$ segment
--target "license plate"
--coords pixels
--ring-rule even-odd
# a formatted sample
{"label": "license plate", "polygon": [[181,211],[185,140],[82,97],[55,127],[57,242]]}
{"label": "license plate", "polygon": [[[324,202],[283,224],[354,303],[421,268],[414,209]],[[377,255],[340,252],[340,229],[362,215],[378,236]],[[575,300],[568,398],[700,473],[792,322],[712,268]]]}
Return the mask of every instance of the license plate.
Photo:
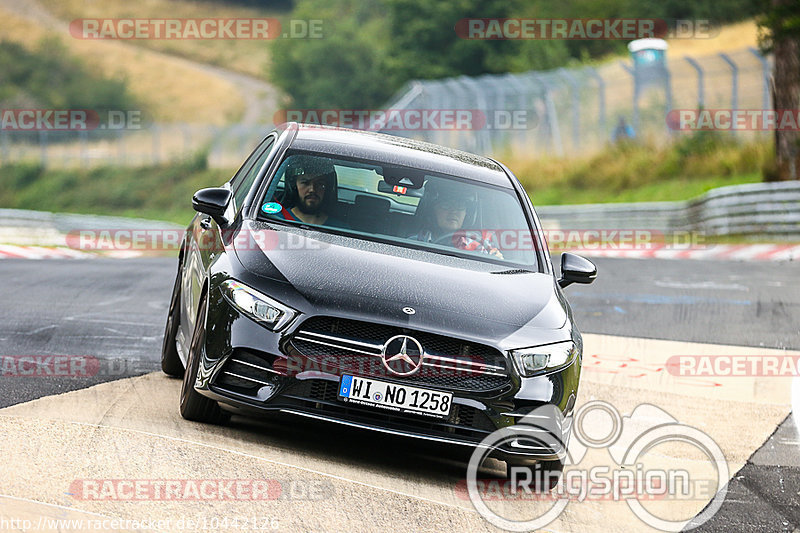
{"label": "license plate", "polygon": [[445,418],[449,415],[452,403],[452,394],[429,390],[376,380],[348,375],[344,375],[341,380],[338,397],[342,401],[359,405],[371,406],[401,413],[410,413],[428,416]]}

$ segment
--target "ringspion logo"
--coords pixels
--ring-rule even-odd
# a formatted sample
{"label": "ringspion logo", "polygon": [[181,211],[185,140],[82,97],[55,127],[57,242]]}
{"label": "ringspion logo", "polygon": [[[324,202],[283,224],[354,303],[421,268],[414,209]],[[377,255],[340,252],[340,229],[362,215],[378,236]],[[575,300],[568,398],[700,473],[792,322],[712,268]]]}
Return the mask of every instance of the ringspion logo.
{"label": "ringspion logo", "polygon": [[[545,527],[559,517],[571,502],[591,500],[624,501],[635,516],[650,527],[664,531],[685,531],[693,529],[709,520],[720,508],[726,496],[729,477],[729,465],[719,445],[708,435],[697,428],[679,422],[667,412],[652,404],[640,404],[628,415],[624,415],[608,402],[593,400],[583,405],[573,416],[565,418],[555,405],[539,406],[513,425],[493,431],[475,448],[468,465],[466,481],[457,483],[454,489],[458,497],[467,497],[481,516],[494,526],[509,531],[530,531]],[[543,449],[559,456],[566,467],[563,473],[529,466],[511,466],[508,481],[478,479],[479,466],[492,451],[515,446]],[[663,508],[648,509],[643,503],[654,501],[670,502],[692,501],[699,503],[710,502],[689,521],[660,513]],[[684,458],[673,457],[674,461],[654,460],[666,448],[677,443],[690,445],[706,468],[688,470]],[[582,467],[582,460],[591,449],[605,449],[614,465]],[[512,508],[486,505],[491,501],[525,501],[525,517],[510,512]],[[588,421],[600,417],[609,420],[611,424],[603,424],[602,435],[592,430]],[[564,428],[571,428],[573,436],[568,445]]]}

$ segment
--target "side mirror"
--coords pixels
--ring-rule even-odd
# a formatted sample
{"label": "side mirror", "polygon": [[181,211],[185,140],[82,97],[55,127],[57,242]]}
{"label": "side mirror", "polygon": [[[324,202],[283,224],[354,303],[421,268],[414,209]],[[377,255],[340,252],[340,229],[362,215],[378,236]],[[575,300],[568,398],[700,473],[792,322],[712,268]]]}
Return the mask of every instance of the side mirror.
{"label": "side mirror", "polygon": [[559,286],[563,288],[573,283],[588,284],[592,283],[596,279],[597,273],[597,268],[593,263],[584,257],[567,252],[561,254],[561,277],[558,281]]}
{"label": "side mirror", "polygon": [[224,215],[232,196],[231,191],[225,188],[206,188],[198,191],[193,195],[192,202],[193,208],[197,211],[211,216],[220,225],[227,223]]}

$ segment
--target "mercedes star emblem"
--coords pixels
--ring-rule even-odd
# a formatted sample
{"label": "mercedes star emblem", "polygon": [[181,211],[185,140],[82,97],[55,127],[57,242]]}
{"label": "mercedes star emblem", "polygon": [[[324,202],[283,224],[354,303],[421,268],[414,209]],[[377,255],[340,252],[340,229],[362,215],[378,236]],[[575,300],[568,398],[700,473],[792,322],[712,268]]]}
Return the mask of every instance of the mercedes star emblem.
{"label": "mercedes star emblem", "polygon": [[421,368],[424,356],[424,352],[420,343],[412,337],[404,335],[398,335],[391,338],[383,345],[382,352],[382,361],[387,370],[393,374],[403,376],[407,376],[415,373]]}

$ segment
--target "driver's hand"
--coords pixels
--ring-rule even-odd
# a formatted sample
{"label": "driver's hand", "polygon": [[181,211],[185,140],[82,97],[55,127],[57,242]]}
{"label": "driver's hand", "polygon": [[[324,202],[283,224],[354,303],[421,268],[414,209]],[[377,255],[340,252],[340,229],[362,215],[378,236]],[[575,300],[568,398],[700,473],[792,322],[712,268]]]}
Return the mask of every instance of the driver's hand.
{"label": "driver's hand", "polygon": [[502,253],[496,248],[487,248],[487,253],[496,257],[500,259],[504,259],[504,257]]}

